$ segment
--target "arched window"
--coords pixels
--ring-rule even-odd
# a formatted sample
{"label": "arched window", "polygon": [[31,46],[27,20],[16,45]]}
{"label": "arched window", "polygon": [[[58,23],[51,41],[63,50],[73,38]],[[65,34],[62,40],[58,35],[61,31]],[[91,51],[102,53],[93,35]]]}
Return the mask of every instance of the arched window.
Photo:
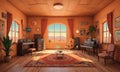
{"label": "arched window", "polygon": [[49,42],[55,42],[57,43],[62,42],[60,43],[66,42],[66,26],[63,24],[53,24],[49,26],[48,29],[48,34]]}
{"label": "arched window", "polygon": [[111,35],[108,28],[108,24],[106,20],[103,24],[103,43],[110,43],[111,41]]}
{"label": "arched window", "polygon": [[18,40],[18,38],[19,34],[18,36],[19,32],[19,27],[17,23],[13,21],[12,20],[12,24],[9,32],[9,36],[12,40],[12,42],[17,42]]}

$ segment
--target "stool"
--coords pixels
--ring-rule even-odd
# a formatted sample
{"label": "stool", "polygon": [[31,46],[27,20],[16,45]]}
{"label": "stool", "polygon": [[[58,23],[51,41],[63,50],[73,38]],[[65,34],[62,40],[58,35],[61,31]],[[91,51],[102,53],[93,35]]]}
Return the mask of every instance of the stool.
{"label": "stool", "polygon": [[36,52],[36,48],[29,48],[28,50],[31,54],[32,55],[35,50]]}

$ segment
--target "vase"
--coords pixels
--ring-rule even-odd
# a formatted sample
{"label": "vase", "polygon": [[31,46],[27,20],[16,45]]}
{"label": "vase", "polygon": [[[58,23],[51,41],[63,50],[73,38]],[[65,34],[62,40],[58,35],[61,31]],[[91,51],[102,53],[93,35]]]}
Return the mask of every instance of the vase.
{"label": "vase", "polygon": [[9,62],[11,60],[11,56],[4,56],[4,60],[5,62]]}

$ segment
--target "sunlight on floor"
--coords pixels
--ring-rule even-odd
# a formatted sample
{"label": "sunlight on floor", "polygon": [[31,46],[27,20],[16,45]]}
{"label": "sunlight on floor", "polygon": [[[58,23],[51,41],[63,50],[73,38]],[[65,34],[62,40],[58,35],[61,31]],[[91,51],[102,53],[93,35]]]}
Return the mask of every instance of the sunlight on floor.
{"label": "sunlight on floor", "polygon": [[[50,53],[48,54],[52,53],[56,53],[58,51],[59,51],[59,50],[43,50],[44,51],[35,52],[38,53]],[[69,50],[60,50],[64,53],[73,53],[73,51]]]}
{"label": "sunlight on floor", "polygon": [[77,58],[79,60],[87,61],[95,63],[93,61],[87,58],[76,55],[74,51],[70,50],[42,50],[44,51],[39,51],[35,53],[38,54],[47,54],[43,56],[39,56],[40,55],[36,56],[38,55],[33,56],[32,60],[33,59],[35,61],[36,61],[41,57],[43,58],[44,57],[48,56],[50,54],[54,54],[59,51],[61,51],[66,54],[69,54],[75,58]]}

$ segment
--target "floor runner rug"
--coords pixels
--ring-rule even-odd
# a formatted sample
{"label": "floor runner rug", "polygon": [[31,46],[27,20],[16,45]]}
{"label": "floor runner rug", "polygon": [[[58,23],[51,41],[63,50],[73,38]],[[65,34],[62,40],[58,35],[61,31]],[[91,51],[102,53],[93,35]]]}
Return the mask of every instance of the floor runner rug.
{"label": "floor runner rug", "polygon": [[57,55],[55,54],[49,54],[43,57],[41,56],[37,57],[37,59],[34,59],[34,58],[28,62],[25,66],[26,67],[94,67],[95,65],[90,61],[84,58],[80,58],[78,55],[77,58],[74,57],[68,54],[64,54],[62,58],[57,58]]}

